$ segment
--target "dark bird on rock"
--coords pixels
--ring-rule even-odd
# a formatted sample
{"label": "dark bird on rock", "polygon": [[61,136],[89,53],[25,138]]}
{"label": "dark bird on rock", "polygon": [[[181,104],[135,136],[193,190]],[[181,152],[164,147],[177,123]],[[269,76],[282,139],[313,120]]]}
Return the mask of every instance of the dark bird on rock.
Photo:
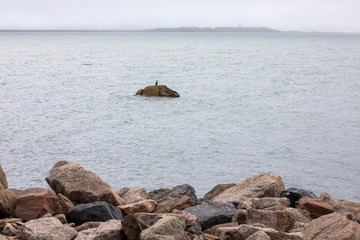
{"label": "dark bird on rock", "polygon": [[158,80],[156,80],[155,86],[158,85]]}

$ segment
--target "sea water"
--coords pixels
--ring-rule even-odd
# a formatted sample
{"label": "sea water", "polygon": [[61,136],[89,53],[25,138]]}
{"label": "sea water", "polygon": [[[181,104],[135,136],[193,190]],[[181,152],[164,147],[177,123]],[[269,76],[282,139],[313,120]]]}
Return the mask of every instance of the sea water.
{"label": "sea water", "polygon": [[[56,162],[61,160],[74,161],[97,174],[114,188],[126,186],[145,187],[147,191],[186,183],[192,185],[200,198],[218,183],[235,183],[247,177],[270,171],[280,174],[286,187],[306,188],[318,195],[324,191],[337,198],[360,201],[360,34],[280,33],[80,33],[23,32],[19,33],[0,33],[0,163],[5,171],[10,187],[22,189],[32,187],[48,187],[45,177]],[[154,84],[156,80],[181,94],[179,99],[133,96],[138,89]]]}

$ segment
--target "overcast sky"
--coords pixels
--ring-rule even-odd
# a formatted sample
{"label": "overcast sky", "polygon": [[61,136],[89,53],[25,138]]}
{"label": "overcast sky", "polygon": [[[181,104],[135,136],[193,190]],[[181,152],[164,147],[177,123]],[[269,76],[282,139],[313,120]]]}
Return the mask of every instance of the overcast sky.
{"label": "overcast sky", "polygon": [[360,32],[360,0],[235,0],[102,0],[0,0],[0,29],[138,29],[160,27],[170,27],[193,26],[205,27],[228,26],[265,26],[281,30],[320,31]]}

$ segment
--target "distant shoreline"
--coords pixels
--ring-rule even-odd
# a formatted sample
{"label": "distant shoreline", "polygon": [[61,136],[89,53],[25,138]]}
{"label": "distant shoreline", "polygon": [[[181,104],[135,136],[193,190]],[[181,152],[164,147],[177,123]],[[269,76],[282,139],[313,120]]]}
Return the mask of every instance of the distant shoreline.
{"label": "distant shoreline", "polygon": [[27,29],[29,30],[24,29],[20,30],[14,29],[4,30],[0,30],[0,32],[281,32],[281,31],[265,27],[214,27],[216,28],[206,27],[203,28],[199,27],[179,27],[177,28],[164,28],[142,29],[135,30],[123,29],[103,29],[99,30],[89,29],[75,29],[71,30],[59,29]]}
{"label": "distant shoreline", "polygon": [[164,28],[142,29],[135,30],[123,29],[101,29],[97,30],[93,29],[0,29],[0,32],[75,32],[108,32],[143,33],[317,33],[350,34],[360,34],[357,32],[331,32],[309,31],[310,32],[302,31],[283,31],[270,28],[266,27],[217,27],[213,28],[209,27],[179,27],[177,28]]}

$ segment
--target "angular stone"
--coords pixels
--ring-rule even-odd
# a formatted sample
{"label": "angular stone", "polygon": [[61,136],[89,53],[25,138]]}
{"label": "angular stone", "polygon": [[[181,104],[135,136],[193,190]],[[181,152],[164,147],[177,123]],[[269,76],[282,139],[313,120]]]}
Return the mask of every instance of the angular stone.
{"label": "angular stone", "polygon": [[360,218],[360,203],[353,202],[341,199],[333,199],[336,206],[338,206],[345,209],[347,211],[352,214],[355,219],[358,218]]}
{"label": "angular stone", "polygon": [[125,202],[117,195],[113,192],[109,184],[105,183],[99,176],[94,173],[83,168],[79,163],[62,161],[56,163],[47,176],[46,180],[51,188],[57,193],[61,193],[72,201],[79,203],[86,203],[98,201],[103,201],[107,202],[116,206],[125,204]]}
{"label": "angular stone", "polygon": [[148,193],[148,197],[158,202],[160,202],[168,198],[181,198],[185,196],[187,196],[191,198],[194,205],[196,205],[198,201],[195,193],[195,189],[191,186],[187,184],[182,184],[184,185],[179,185],[174,187],[171,189],[164,189],[164,188],[152,191]]}
{"label": "angular stone", "polygon": [[75,240],[109,240],[116,239],[120,240],[124,239],[125,240],[125,236],[123,236],[122,232],[122,228],[121,221],[117,220],[110,220],[108,221],[103,223],[96,228],[92,228],[85,230],[79,232],[78,235]]}
{"label": "angular stone", "polygon": [[1,165],[0,166],[0,191],[3,190],[7,189],[8,188],[8,184],[6,176],[4,171]]}
{"label": "angular stone", "polygon": [[234,206],[233,204],[229,203],[211,202],[211,201],[204,200],[201,205],[199,205],[192,207],[186,208],[184,211],[194,215],[198,218],[201,224],[203,230],[205,230],[212,227],[213,226],[224,223],[231,222],[233,216],[236,212],[237,210]]}
{"label": "angular stone", "polygon": [[64,213],[62,206],[61,206],[57,197],[53,191],[47,189],[41,188],[30,188],[22,192],[19,197],[17,201],[15,212],[15,216],[24,220],[24,221],[28,221],[42,217],[47,214],[51,216],[55,214]]}
{"label": "angular stone", "polygon": [[256,198],[269,197],[279,197],[281,191],[285,190],[284,183],[279,175],[271,172],[267,172],[269,173],[264,173],[257,176],[250,177],[243,180],[233,187],[226,190],[214,198],[213,197],[213,201],[220,202],[227,202],[238,203],[242,197]]}
{"label": "angular stone", "polygon": [[141,240],[170,239],[183,240],[187,240],[187,236],[185,232],[184,231],[185,226],[185,222],[182,221],[175,217],[172,217],[168,216],[161,219],[153,225],[150,227],[146,229],[141,232],[140,237]]}
{"label": "angular stone", "polygon": [[264,209],[276,206],[281,206],[290,207],[290,200],[287,198],[279,198],[269,197],[265,197],[263,198],[253,198],[252,201],[252,207],[256,209]]}
{"label": "angular stone", "polygon": [[5,190],[0,190],[0,218],[4,218],[9,217],[13,214],[14,210],[15,210],[16,204],[17,199],[16,194],[14,194],[11,190],[7,189]]}
{"label": "angular stone", "polygon": [[122,222],[123,229],[126,235],[128,240],[132,240],[139,239],[139,236],[142,230],[146,229],[153,225],[161,219],[168,216],[175,217],[184,222],[185,222],[185,230],[197,234],[201,234],[201,227],[198,219],[193,215],[180,210],[173,210],[177,213],[138,213],[132,214],[125,216]]}
{"label": "angular stone", "polygon": [[156,85],[152,86],[148,86],[143,89],[139,89],[135,95],[149,96],[166,97],[180,97],[180,96],[177,92],[172,90],[165,85]]}
{"label": "angular stone", "polygon": [[282,211],[284,211],[289,212],[293,214],[295,218],[295,222],[293,226],[289,229],[292,230],[302,228],[306,226],[312,219],[309,213],[306,211],[300,209],[292,208],[287,208]]}
{"label": "angular stone", "polygon": [[176,198],[170,197],[165,199],[159,202],[159,204],[157,207],[156,212],[161,213],[168,213],[174,210],[174,209],[181,210],[185,209],[189,207],[194,206],[194,204],[191,197],[186,196],[184,196],[180,198]]}
{"label": "angular stone", "polygon": [[310,222],[302,231],[304,235],[304,240],[316,240],[329,239],[344,240],[356,240],[360,239],[360,224],[357,223],[348,219],[344,216],[338,213],[332,213],[320,217]]}
{"label": "angular stone", "polygon": [[256,232],[249,236],[246,240],[271,240],[271,238],[263,231],[260,230]]}
{"label": "angular stone", "polygon": [[58,219],[62,224],[68,224],[65,214],[57,214],[52,217],[54,217]]}
{"label": "angular stone", "polygon": [[209,234],[201,234],[203,235],[195,236],[196,237],[192,240],[221,240],[217,237]]}
{"label": "angular stone", "polygon": [[75,226],[75,230],[78,232],[89,229],[94,228],[100,227],[99,226],[103,223],[101,222],[86,222],[81,225],[76,227]]}
{"label": "angular stone", "polygon": [[200,235],[203,233],[202,230],[200,222],[196,216],[182,210],[175,209],[171,212],[176,215],[174,216],[177,217],[181,220],[184,220],[186,225],[185,227],[185,231],[191,233],[191,234]]}
{"label": "angular stone", "polygon": [[153,212],[156,208],[157,206],[157,202],[153,200],[149,199],[130,204],[118,206],[126,215],[134,213],[144,212],[149,213]]}
{"label": "angular stone", "polygon": [[7,223],[3,229],[1,233],[2,235],[9,236],[16,236],[18,232],[17,228],[16,228],[12,225],[13,224]]}
{"label": "angular stone", "polygon": [[301,233],[289,233],[281,232],[271,228],[267,228],[255,227],[257,226],[242,224],[244,225],[240,225],[237,227],[227,227],[219,228],[216,232],[216,237],[217,235],[220,239],[233,240],[241,240],[245,239],[247,240],[250,236],[259,231],[265,232],[270,238],[272,240],[303,240],[302,236],[304,235]]}
{"label": "angular stone", "polygon": [[113,191],[119,196],[128,204],[134,203],[145,200],[148,198],[148,195],[145,189],[146,188],[136,188],[125,187],[121,188],[115,189]]}
{"label": "angular stone", "polygon": [[216,225],[210,228],[205,230],[204,233],[210,234],[211,235],[215,235],[216,232],[218,228],[225,227],[236,227],[239,225],[235,222],[230,222],[228,223],[227,223]]}
{"label": "angular stone", "polygon": [[120,209],[106,202],[92,202],[94,203],[83,204],[79,204],[74,207],[67,212],[67,217],[70,222],[74,222],[76,226],[78,226],[86,222],[103,222],[114,219],[117,220],[123,220],[123,215]]}
{"label": "angular stone", "polygon": [[236,184],[234,183],[230,183],[232,184],[219,184],[217,185],[207,193],[205,195],[202,200],[211,200],[215,197],[219,195],[221,193],[230,188],[235,186]]}
{"label": "angular stone", "polygon": [[335,211],[334,207],[329,204],[325,202],[320,199],[313,199],[305,196],[300,199],[297,204],[296,207],[297,208],[305,210],[309,212],[312,218],[317,218],[324,215],[331,213]]}
{"label": "angular stone", "polygon": [[60,193],[57,196],[57,197],[62,208],[64,213],[65,213],[69,212],[67,211],[74,207],[74,204],[66,197]]}
{"label": "angular stone", "polygon": [[301,198],[306,196],[307,197],[314,199],[318,199],[318,197],[312,192],[308,190],[295,188],[290,188],[285,191],[282,191],[280,195],[281,197],[285,197],[289,199],[291,203],[290,207],[295,207],[296,202],[300,200]]}
{"label": "angular stone", "polygon": [[71,227],[65,226],[57,219],[53,217],[48,218],[43,218],[32,220],[24,224],[24,225],[21,229],[21,237],[24,239],[29,239],[54,240],[52,239],[61,240],[67,240],[74,239],[77,235],[77,231]]}
{"label": "angular stone", "polygon": [[238,224],[245,224],[247,223],[246,218],[246,212],[248,212],[244,209],[240,209],[233,215],[232,220],[232,222],[236,222]]}
{"label": "angular stone", "polygon": [[0,219],[0,229],[4,228],[6,224],[10,223],[11,224],[18,223],[16,222],[20,222],[23,220],[19,218],[7,218],[5,219]]}
{"label": "angular stone", "polygon": [[247,224],[252,225],[250,224],[255,224],[259,223],[264,225],[269,228],[272,228],[276,230],[285,232],[289,230],[294,224],[296,220],[295,221],[295,217],[292,213],[283,211],[257,210],[259,209],[248,209],[246,214]]}

